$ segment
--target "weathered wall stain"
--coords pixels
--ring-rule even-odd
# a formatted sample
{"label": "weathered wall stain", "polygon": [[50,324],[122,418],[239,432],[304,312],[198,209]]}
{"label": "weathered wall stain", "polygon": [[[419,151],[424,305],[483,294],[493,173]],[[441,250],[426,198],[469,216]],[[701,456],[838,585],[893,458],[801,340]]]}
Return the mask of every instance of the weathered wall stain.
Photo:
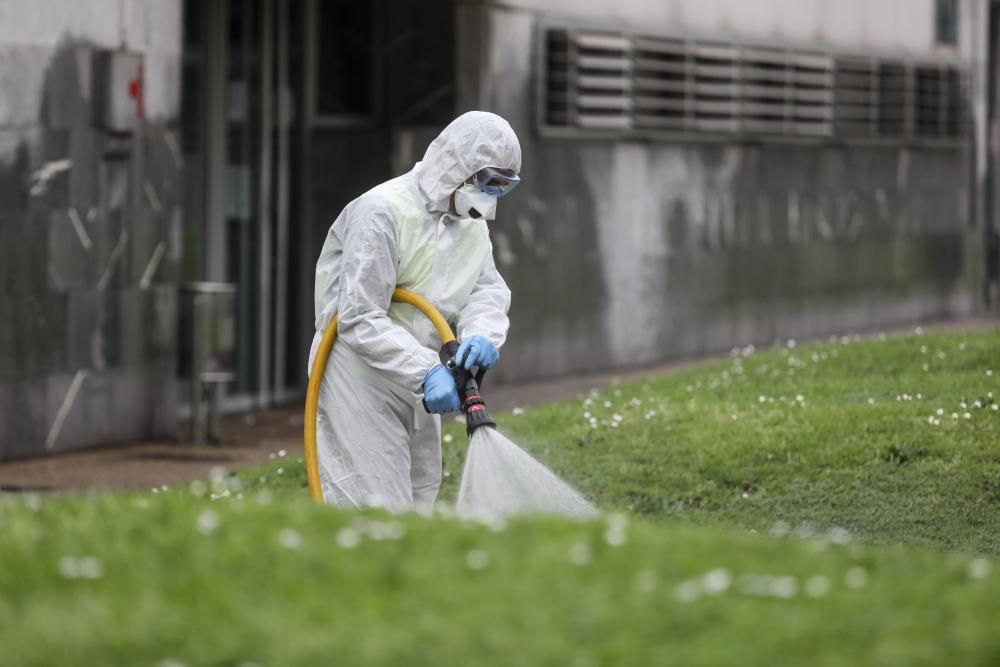
{"label": "weathered wall stain", "polygon": [[[144,437],[172,435],[176,417],[174,389],[176,334],[175,308],[176,256],[165,257],[163,250],[177,221],[179,164],[170,150],[166,123],[142,123],[132,136],[111,135],[101,130],[94,116],[92,62],[98,47],[79,39],[65,39],[54,50],[25,48],[23,57],[4,65],[22,70],[9,75],[41,93],[35,122],[25,123],[23,118],[0,117],[0,317],[0,460]],[[41,77],[40,85],[28,84],[32,77]],[[154,271],[149,261],[159,255]]]}

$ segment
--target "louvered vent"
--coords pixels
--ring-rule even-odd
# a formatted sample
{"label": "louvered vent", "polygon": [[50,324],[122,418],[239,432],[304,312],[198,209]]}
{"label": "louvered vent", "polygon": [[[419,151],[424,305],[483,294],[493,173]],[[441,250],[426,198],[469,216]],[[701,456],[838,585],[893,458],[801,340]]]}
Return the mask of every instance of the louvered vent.
{"label": "louvered vent", "polygon": [[572,33],[565,31],[550,31],[547,37],[548,53],[548,75],[546,116],[552,126],[598,129],[628,129],[631,124],[631,57],[628,41],[622,37],[597,34]]}
{"label": "louvered vent", "polygon": [[837,135],[845,137],[873,137],[878,135],[878,76],[876,63],[868,58],[837,58],[835,62],[834,85],[834,128]]}
{"label": "louvered vent", "polygon": [[841,57],[826,53],[675,38],[658,38],[612,33],[550,29],[545,32],[546,59],[542,110],[545,129],[576,133],[703,133],[798,137],[864,138],[903,141],[914,139],[954,139],[963,135],[963,74],[953,65],[915,65],[907,62],[858,57]]}

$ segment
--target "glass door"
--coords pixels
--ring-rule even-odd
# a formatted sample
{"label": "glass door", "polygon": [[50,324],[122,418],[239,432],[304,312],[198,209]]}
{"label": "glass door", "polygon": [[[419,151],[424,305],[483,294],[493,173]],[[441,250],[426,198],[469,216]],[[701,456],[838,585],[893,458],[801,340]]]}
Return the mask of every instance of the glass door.
{"label": "glass door", "polygon": [[185,279],[230,282],[237,287],[237,380],[226,387],[223,405],[231,410],[266,407],[285,394],[287,345],[286,328],[289,317],[289,292],[288,271],[292,151],[295,78],[291,72],[296,52],[288,31],[302,2],[271,0],[186,0],[182,116],[185,157]]}

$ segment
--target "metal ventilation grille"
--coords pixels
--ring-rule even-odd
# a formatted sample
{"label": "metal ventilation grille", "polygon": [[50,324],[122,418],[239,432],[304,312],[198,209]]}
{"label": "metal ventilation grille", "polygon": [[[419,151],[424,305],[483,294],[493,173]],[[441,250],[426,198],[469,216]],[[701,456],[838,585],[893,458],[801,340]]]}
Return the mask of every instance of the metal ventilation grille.
{"label": "metal ventilation grille", "polygon": [[874,137],[878,135],[878,78],[876,62],[867,58],[837,58],[835,62],[834,83],[834,134],[845,137]]}
{"label": "metal ventilation grille", "polygon": [[690,88],[687,46],[685,42],[672,40],[652,40],[636,38],[632,44],[633,78],[633,115],[635,127],[640,128],[684,130],[689,124],[688,92]]}
{"label": "metal ventilation grille", "polygon": [[963,76],[956,67],[940,65],[915,65],[908,62],[858,57],[841,57],[826,53],[674,38],[659,38],[563,29],[545,30],[546,63],[542,85],[542,115],[544,129],[576,134],[619,132],[629,134],[704,133],[794,137],[866,138],[899,141],[918,139],[954,140],[965,133],[961,115],[964,105]]}
{"label": "metal ventilation grille", "polygon": [[598,129],[628,129],[631,124],[631,58],[628,41],[621,37],[590,34],[571,34],[564,31],[550,31],[547,37],[549,78],[547,92],[546,116],[550,125]]}

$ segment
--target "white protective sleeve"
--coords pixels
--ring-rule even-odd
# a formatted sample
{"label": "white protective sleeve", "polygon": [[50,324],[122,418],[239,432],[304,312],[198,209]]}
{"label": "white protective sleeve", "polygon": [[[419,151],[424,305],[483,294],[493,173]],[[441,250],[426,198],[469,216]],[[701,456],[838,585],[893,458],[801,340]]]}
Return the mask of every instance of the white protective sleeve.
{"label": "white protective sleeve", "polygon": [[375,208],[349,220],[345,232],[338,304],[338,337],[371,367],[383,373],[388,379],[417,394],[422,393],[422,383],[427,373],[440,362],[437,353],[421,345],[413,335],[390,319],[387,312],[396,283],[398,244],[395,224],[388,212]]}
{"label": "white protective sleeve", "polygon": [[457,323],[459,341],[475,335],[486,336],[499,350],[505,342],[509,328],[509,320],[507,315],[511,302],[511,292],[496,267],[490,246],[476,284],[467,302],[460,310]]}

